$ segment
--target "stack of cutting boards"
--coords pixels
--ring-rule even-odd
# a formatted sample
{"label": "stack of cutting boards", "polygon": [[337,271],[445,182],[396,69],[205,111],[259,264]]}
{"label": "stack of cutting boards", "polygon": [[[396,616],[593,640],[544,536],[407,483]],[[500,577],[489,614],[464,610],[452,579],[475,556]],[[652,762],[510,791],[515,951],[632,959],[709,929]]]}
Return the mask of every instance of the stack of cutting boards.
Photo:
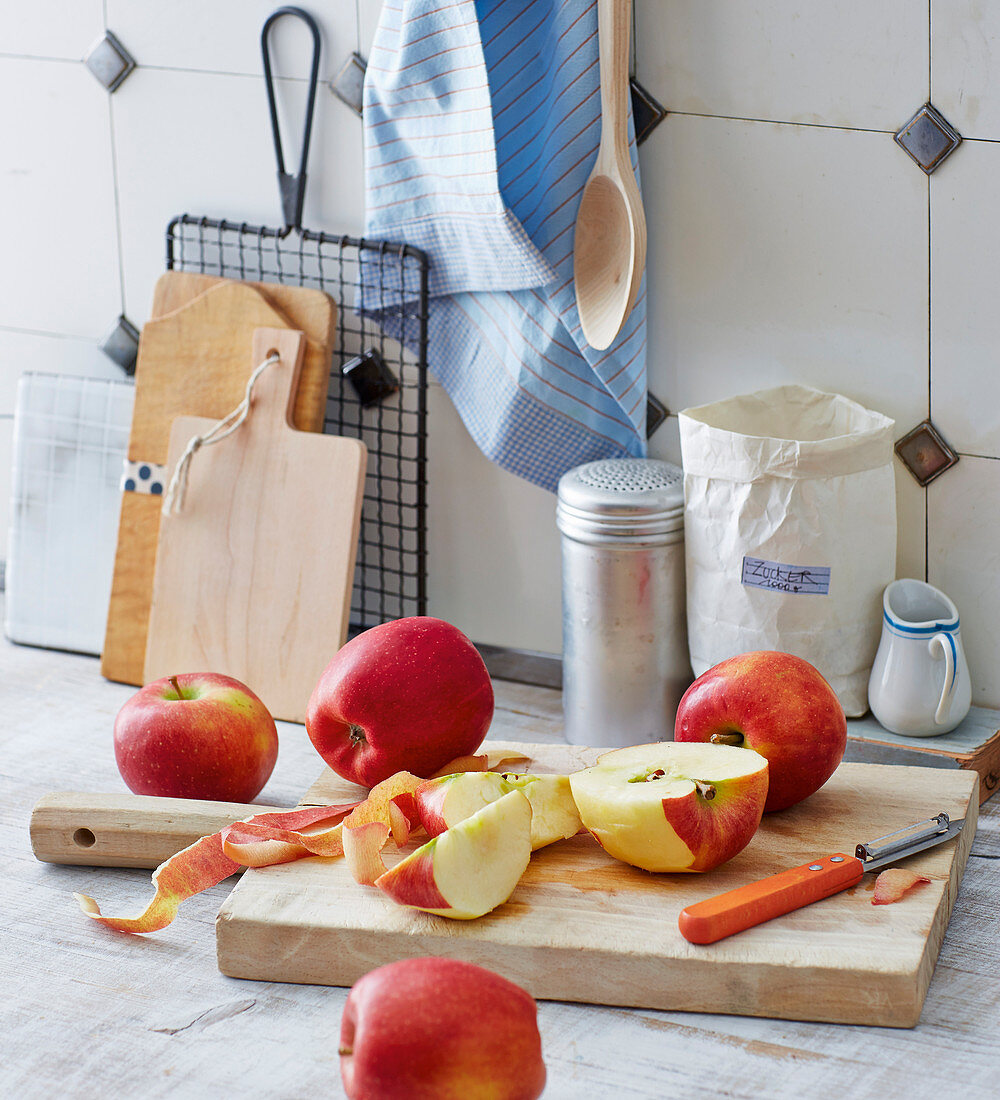
{"label": "stack of cutting boards", "polygon": [[[345,641],[365,467],[365,448],[359,440],[322,435],[336,315],[333,301],[321,290],[244,282],[170,271],[157,284],[151,320],[143,328],[136,369],[134,412],[102,661],[102,673],[110,679],[137,685],[173,672],[208,671],[230,674],[251,686],[279,719],[302,721],[310,692],[327,660]],[[246,423],[217,444],[203,447],[192,457],[183,505],[177,514],[162,516],[163,494],[179,456],[193,435],[203,435],[241,404],[252,372],[274,350],[281,356],[256,382]]]}

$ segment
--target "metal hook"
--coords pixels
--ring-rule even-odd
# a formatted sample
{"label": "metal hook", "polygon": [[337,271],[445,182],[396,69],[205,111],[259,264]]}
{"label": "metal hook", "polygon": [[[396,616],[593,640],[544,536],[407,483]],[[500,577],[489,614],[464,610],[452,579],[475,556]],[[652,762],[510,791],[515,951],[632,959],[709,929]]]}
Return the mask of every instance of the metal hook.
{"label": "metal hook", "polygon": [[[319,27],[313,17],[303,9],[293,6],[283,6],[272,13],[264,23],[261,34],[261,46],[264,72],[278,171],[278,181],[286,234],[292,229],[301,230],[302,214],[306,182],[306,170],[317,87],[321,44]],[[278,121],[268,41],[269,29],[282,15],[293,15],[304,21],[311,31],[313,42],[313,52],[307,99],[307,106],[298,173],[291,176],[286,172]]]}

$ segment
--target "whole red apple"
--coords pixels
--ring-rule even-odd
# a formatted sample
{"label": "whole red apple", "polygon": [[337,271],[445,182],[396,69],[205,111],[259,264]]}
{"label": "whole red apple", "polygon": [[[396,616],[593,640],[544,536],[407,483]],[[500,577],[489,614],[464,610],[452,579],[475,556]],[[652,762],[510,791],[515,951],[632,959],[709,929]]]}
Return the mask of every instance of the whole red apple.
{"label": "whole red apple", "polygon": [[811,795],[825,783],[837,768],[846,750],[846,716],[836,694],[816,668],[802,658],[778,651],[756,651],[729,658],[706,671],[688,688],[677,709],[674,737],[676,741],[707,741],[730,744],[744,744],[766,758],[769,764],[769,783],[765,813],[784,809]]}
{"label": "whole red apple", "polygon": [[354,984],[348,996],[341,1021],[340,1062],[343,1083],[349,1100],[534,1100],[542,1094],[546,1078],[535,1001],[524,989],[491,971],[466,962],[440,957],[405,958],[371,971]]}
{"label": "whole red apple", "polygon": [[458,756],[473,753],[483,741],[492,719],[494,700],[490,676],[478,651],[457,627],[436,618],[420,616],[397,619],[372,628],[356,636],[337,652],[315,686],[307,708],[306,729],[316,749],[335,773],[368,788],[402,769],[426,778]]}
{"label": "whole red apple", "polygon": [[129,789],[138,794],[246,803],[257,796],[271,775],[278,753],[278,738],[274,720],[260,699],[239,680],[215,673],[187,673],[159,679],[143,687],[123,705],[114,724],[114,747],[117,766]]}

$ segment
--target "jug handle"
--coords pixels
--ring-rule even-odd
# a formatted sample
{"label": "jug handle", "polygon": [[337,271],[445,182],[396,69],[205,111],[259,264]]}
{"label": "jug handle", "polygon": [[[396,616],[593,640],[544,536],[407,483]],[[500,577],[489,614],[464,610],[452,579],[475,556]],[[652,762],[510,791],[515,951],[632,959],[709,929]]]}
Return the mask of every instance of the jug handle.
{"label": "jug handle", "polygon": [[946,718],[945,709],[955,688],[956,674],[957,653],[954,639],[949,633],[941,632],[933,636],[928,643],[928,649],[933,654],[936,642],[940,647],[945,661],[945,674],[942,692],[934,717],[936,723],[943,724]]}

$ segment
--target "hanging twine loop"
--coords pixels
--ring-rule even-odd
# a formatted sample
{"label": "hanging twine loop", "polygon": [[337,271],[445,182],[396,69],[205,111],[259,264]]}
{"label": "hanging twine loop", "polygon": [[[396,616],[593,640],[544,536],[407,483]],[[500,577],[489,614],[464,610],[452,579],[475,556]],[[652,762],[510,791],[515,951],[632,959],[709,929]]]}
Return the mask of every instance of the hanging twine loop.
{"label": "hanging twine loop", "polygon": [[257,380],[266,368],[280,361],[280,355],[273,353],[255,368],[248,380],[243,400],[232,411],[219,421],[205,434],[192,437],[176,465],[164,498],[162,514],[166,516],[181,511],[185,498],[190,464],[195,454],[202,446],[218,443],[238,429],[250,415],[253,389]]}

